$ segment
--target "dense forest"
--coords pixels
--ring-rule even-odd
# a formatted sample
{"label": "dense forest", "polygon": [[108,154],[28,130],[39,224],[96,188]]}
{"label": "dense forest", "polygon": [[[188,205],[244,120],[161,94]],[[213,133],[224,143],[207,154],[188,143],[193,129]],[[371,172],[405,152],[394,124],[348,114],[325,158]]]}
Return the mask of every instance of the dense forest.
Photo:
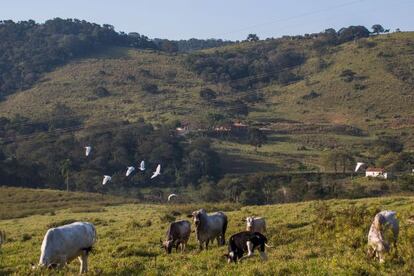
{"label": "dense forest", "polygon": [[[107,185],[109,189],[117,190],[125,188],[140,188],[149,186],[168,187],[191,185],[198,186],[200,179],[215,181],[221,176],[220,161],[217,155],[211,148],[208,139],[197,138],[190,144],[185,143],[182,138],[176,135],[172,126],[164,126],[157,129],[141,120],[136,123],[121,122],[88,128],[79,127],[75,121],[60,121],[58,125],[54,123],[43,123],[31,124],[27,118],[16,118],[12,120],[1,118],[0,123],[0,131],[2,138],[2,151],[0,155],[0,178],[2,184],[31,187],[43,187],[61,189],[66,189],[65,184],[68,180],[71,190],[98,191],[102,188],[101,183],[104,174],[113,176],[113,181],[117,186]],[[141,160],[145,160],[147,169],[145,172],[138,172],[131,177],[125,178],[125,172],[128,165],[138,167]],[[153,170],[159,163],[162,167],[162,176],[150,181]],[[86,157],[84,149],[88,144],[93,148],[90,156]],[[73,132],[75,129],[82,132],[82,138],[76,138]]]}

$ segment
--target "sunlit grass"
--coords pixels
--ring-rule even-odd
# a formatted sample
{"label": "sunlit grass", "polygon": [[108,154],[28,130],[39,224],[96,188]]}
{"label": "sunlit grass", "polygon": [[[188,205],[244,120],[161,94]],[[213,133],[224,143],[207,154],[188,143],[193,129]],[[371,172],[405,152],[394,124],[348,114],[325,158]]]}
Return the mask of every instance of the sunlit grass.
{"label": "sunlit grass", "polygon": [[[174,214],[176,219],[186,219],[187,214],[203,205],[163,205],[131,204],[104,207],[104,211],[73,212],[71,208],[55,210],[54,215],[47,214],[7,220],[0,220],[0,228],[6,231],[9,240],[2,247],[1,256],[0,273],[14,273],[18,275],[29,273],[29,263],[38,261],[42,239],[47,229],[53,224],[58,224],[75,220],[89,221],[95,224],[98,232],[98,240],[95,248],[89,259],[90,275],[100,274],[107,275],[119,274],[124,275],[138,274],[155,275],[261,275],[278,274],[335,275],[365,274],[399,274],[406,275],[414,265],[413,254],[414,250],[412,240],[414,236],[414,229],[405,223],[405,219],[413,212],[414,197],[388,197],[384,198],[353,200],[331,200],[326,202],[332,212],[342,212],[346,210],[368,210],[371,214],[380,209],[388,209],[397,210],[401,223],[399,250],[395,257],[389,256],[385,264],[381,265],[366,258],[365,237],[371,219],[369,215],[365,217],[362,225],[354,228],[347,224],[335,226],[336,232],[315,232],[314,227],[316,202],[308,202],[293,204],[243,207],[219,205],[204,205],[209,210],[224,209],[229,218],[227,237],[245,228],[242,218],[248,215],[260,215],[266,218],[268,226],[267,237],[274,248],[268,249],[269,261],[264,263],[257,257],[237,265],[228,265],[222,256],[226,251],[226,247],[219,247],[215,245],[208,251],[199,252],[193,232],[190,241],[188,250],[185,254],[175,253],[167,256],[159,246],[159,239],[163,238],[168,224],[163,218],[165,214]],[[61,274],[77,274],[79,266],[76,260],[63,270]],[[33,208],[29,203],[26,208]]]}

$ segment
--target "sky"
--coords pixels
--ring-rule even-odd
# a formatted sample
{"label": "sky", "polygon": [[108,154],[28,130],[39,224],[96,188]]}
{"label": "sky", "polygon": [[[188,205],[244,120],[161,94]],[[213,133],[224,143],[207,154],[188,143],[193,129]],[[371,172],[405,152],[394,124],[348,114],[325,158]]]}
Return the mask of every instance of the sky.
{"label": "sky", "polygon": [[354,25],[362,25],[369,27],[377,23],[392,31],[399,27],[402,31],[414,31],[414,0],[272,0],[138,0],[119,0],[115,1],[99,0],[3,0],[0,6],[0,20],[10,20],[18,21],[32,19],[40,23],[56,17],[65,18],[75,18],[101,24],[112,24],[117,31],[132,32],[138,32],[152,38],[182,39],[197,38],[205,39],[210,38],[219,38],[229,40],[241,40],[246,38],[249,33],[255,33],[261,38],[276,37],[318,32],[330,28],[338,29],[345,26]]}

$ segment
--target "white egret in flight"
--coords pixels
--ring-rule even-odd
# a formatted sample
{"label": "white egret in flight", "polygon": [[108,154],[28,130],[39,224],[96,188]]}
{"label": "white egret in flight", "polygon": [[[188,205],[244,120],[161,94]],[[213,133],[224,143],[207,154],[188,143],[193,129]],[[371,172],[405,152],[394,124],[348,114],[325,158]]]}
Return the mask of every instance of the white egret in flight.
{"label": "white egret in flight", "polygon": [[102,185],[104,185],[108,183],[112,179],[111,176],[106,175],[105,174],[102,182]]}
{"label": "white egret in flight", "polygon": [[153,176],[152,174],[151,179],[155,178],[156,177],[162,173],[160,173],[161,167],[161,166],[159,163],[158,165],[155,172],[153,172]]}
{"label": "white egret in flight", "polygon": [[92,147],[90,146],[86,146],[85,149],[85,155],[88,156],[89,156],[90,152],[91,154]]}
{"label": "white egret in flight", "polygon": [[362,162],[357,162],[357,164],[355,168],[355,172],[357,172],[362,165],[364,165],[364,163]]}
{"label": "white egret in flight", "polygon": [[127,166],[126,176],[129,177],[127,176],[131,175],[131,173],[135,171],[135,168],[133,166],[129,166],[128,168]]}
{"label": "white egret in flight", "polygon": [[142,171],[145,171],[145,161],[141,161],[139,169]]}
{"label": "white egret in flight", "polygon": [[177,195],[175,194],[170,194],[168,197],[168,201],[170,201],[173,197],[177,197]]}

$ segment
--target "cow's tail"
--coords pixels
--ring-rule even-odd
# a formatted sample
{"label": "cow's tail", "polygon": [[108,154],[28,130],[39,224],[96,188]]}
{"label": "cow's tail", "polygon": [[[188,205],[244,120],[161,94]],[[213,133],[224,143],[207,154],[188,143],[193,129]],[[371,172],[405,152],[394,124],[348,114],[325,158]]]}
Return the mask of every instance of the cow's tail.
{"label": "cow's tail", "polygon": [[222,233],[222,238],[221,245],[225,245],[225,234],[227,230],[228,221],[226,216],[223,224]]}

